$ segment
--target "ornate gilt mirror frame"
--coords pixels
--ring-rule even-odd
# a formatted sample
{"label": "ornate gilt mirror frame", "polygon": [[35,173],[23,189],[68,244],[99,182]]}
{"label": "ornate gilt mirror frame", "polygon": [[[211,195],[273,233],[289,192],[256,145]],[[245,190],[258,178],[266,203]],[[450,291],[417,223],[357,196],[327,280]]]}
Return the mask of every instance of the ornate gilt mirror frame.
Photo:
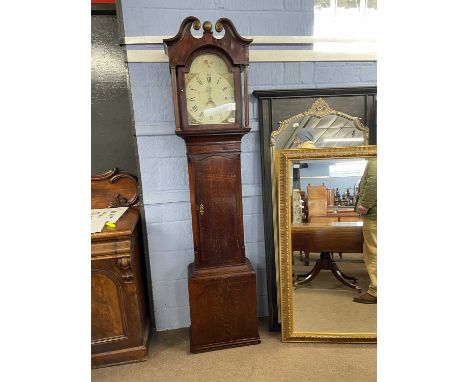
{"label": "ornate gilt mirror frame", "polygon": [[276,161],[278,165],[278,206],[279,252],[280,286],[281,303],[280,305],[282,321],[281,327],[282,333],[282,341],[287,342],[324,342],[347,343],[377,343],[377,333],[356,333],[324,332],[302,332],[294,331],[293,300],[292,254],[291,237],[291,205],[289,196],[291,187],[291,165],[293,161],[307,160],[357,158],[377,158],[377,146],[355,146],[353,147],[340,147],[313,149],[292,149],[280,150],[275,153]]}

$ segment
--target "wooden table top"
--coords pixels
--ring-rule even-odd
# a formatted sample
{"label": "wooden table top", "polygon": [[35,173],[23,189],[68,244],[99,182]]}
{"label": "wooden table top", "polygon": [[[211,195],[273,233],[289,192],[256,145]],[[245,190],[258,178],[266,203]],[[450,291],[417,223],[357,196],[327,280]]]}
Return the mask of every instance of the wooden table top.
{"label": "wooden table top", "polygon": [[345,227],[349,228],[362,229],[363,224],[362,220],[358,222],[314,222],[298,224],[293,224],[291,227],[293,231],[304,231],[318,229],[328,229],[345,228]]}
{"label": "wooden table top", "polygon": [[115,224],[117,226],[114,228],[110,228],[105,226],[101,232],[91,233],[91,241],[96,241],[112,239],[128,236],[132,234],[139,219],[139,207],[130,207],[124,214],[123,216],[119,218]]}
{"label": "wooden table top", "polygon": [[335,209],[331,210],[328,210],[326,216],[329,217],[359,217],[359,214],[352,209],[342,210]]}
{"label": "wooden table top", "polygon": [[301,250],[311,252],[326,252],[349,253],[361,253],[363,243],[362,228],[363,222],[316,222],[312,223],[304,223],[291,226],[291,232],[292,246],[293,250]]}

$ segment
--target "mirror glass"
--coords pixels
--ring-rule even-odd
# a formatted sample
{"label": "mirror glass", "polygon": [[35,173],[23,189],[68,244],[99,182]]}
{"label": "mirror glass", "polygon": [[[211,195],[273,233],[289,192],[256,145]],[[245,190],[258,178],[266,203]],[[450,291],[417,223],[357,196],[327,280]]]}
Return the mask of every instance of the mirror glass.
{"label": "mirror glass", "polygon": [[[277,174],[276,152],[283,149],[306,148],[320,148],[327,149],[331,147],[350,147],[368,145],[369,129],[361,123],[359,118],[351,116],[331,108],[322,98],[317,98],[309,109],[280,122],[280,128],[272,133],[270,142],[271,150],[272,206],[274,239],[278,235],[277,212]],[[350,178],[348,183],[341,176],[342,182],[338,184],[338,188],[333,195],[337,200],[337,207],[341,207],[341,215],[346,210],[345,199],[339,200],[347,191],[346,198],[348,209],[352,202],[351,197],[355,190],[355,184],[347,184],[354,180]],[[313,168],[314,172],[322,175],[312,175],[311,170],[305,170],[307,165],[306,161],[302,167],[304,175],[310,177],[310,183],[317,186],[323,184],[320,177],[329,176],[329,169],[325,164],[323,169]],[[277,279],[279,279],[279,268],[278,261],[279,255],[277,246],[275,241],[275,268],[277,272]],[[333,172],[344,171],[346,161],[332,168]],[[309,255],[305,254],[306,264],[309,264]],[[280,294],[278,289],[277,301],[280,306]],[[278,311],[278,321],[281,322],[281,313]],[[302,184],[307,185],[304,178]],[[306,194],[307,189],[301,191]],[[299,166],[302,164],[295,163]]]}
{"label": "mirror glass", "polygon": [[313,104],[309,110],[294,116],[280,123],[280,128],[272,133],[271,142],[272,146],[276,149],[303,148],[357,146],[368,144],[368,128],[362,124],[358,118],[350,116],[332,109],[328,105],[323,99],[319,98]]}
{"label": "mirror glass", "polygon": [[[376,249],[374,258],[363,256],[364,243],[363,226],[370,227],[369,223],[376,227],[376,219],[371,208],[376,208],[376,182],[375,187],[375,205],[368,209],[369,216],[362,211],[358,213],[355,206],[364,200],[363,189],[369,190],[370,168],[376,165],[376,157],[354,155],[349,150],[376,150],[374,145],[366,148],[334,148],[335,152],[348,149],[348,157],[328,158],[329,150],[312,149],[316,157],[307,158],[307,150],[284,150],[280,153],[289,152],[290,158],[281,166],[288,167],[280,171],[279,211],[280,221],[280,248],[282,305],[284,327],[283,339],[290,340],[299,334],[312,340],[345,339],[349,342],[375,342],[377,327],[377,304],[370,301],[354,301],[369,291],[376,296]],[[316,153],[325,150],[328,154]],[[295,158],[296,152],[303,153]]]}

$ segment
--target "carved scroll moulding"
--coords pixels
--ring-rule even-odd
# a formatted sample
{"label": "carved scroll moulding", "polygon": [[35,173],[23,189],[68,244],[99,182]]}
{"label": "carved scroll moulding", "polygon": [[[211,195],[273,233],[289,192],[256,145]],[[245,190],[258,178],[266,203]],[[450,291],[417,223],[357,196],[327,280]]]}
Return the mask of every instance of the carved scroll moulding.
{"label": "carved scroll moulding", "polygon": [[329,106],[323,98],[317,98],[308,110],[293,116],[285,120],[279,122],[279,128],[271,133],[270,142],[270,146],[274,147],[279,136],[285,132],[286,128],[293,124],[296,126],[306,117],[314,117],[320,119],[327,116],[334,116],[343,118],[348,121],[352,122],[355,128],[363,133],[364,139],[364,144],[368,144],[369,128],[362,124],[362,123],[358,117],[354,117],[344,113],[337,111]]}

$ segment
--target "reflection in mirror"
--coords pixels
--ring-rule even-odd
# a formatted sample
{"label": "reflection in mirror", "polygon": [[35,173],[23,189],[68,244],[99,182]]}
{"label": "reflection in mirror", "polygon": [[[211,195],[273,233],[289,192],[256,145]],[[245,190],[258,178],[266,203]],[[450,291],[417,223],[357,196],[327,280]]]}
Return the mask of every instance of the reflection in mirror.
{"label": "reflection in mirror", "polygon": [[[377,305],[371,296],[362,300],[362,296],[377,295],[376,262],[376,243],[374,260],[367,249],[363,252],[364,239],[362,226],[376,225],[376,169],[375,146],[350,148],[341,148],[310,150],[284,150],[280,152],[281,159],[289,155],[289,159],[281,162],[280,175],[280,204],[279,208],[280,234],[281,289],[283,294],[281,302],[283,315],[287,311],[284,321],[283,339],[336,340],[350,342],[375,342],[377,326]],[[357,212],[356,205],[366,204],[368,211]],[[365,189],[368,195],[364,196]]]}
{"label": "reflection in mirror", "polygon": [[[369,284],[369,278],[362,257],[362,219],[354,209],[359,184],[368,161],[362,158],[350,159],[303,161],[291,163],[292,185],[291,193],[293,202],[292,213],[291,243],[293,252],[292,259],[293,264],[292,271],[296,288],[293,292],[295,325],[295,331],[307,331],[314,330],[320,331],[361,332],[376,332],[376,304],[361,306],[353,302],[354,292],[364,290]],[[330,252],[333,249],[341,252]],[[348,320],[351,315],[354,320]],[[338,244],[333,243],[339,240]]]}
{"label": "reflection in mirror", "polygon": [[[280,128],[272,133],[270,142],[271,148],[271,175],[273,187],[272,192],[273,231],[275,240],[275,253],[277,276],[277,285],[279,281],[278,250],[277,239],[278,235],[277,216],[277,190],[276,186],[277,180],[277,166],[275,156],[277,150],[296,148],[317,148],[359,146],[368,145],[369,129],[357,118],[332,109],[322,98],[317,98],[308,110],[280,122]],[[344,194],[346,188],[337,191],[332,195],[330,190],[329,196],[339,198]],[[343,171],[346,161],[331,171]],[[345,200],[337,202],[337,207],[345,207]],[[318,177],[318,181],[310,181],[311,184],[322,185]],[[309,264],[309,254],[304,254],[306,264]],[[356,185],[348,185],[354,194]],[[278,321],[281,322],[281,313],[278,311]],[[280,295],[278,290],[278,305],[280,305]],[[341,208],[341,214],[345,213],[345,209]],[[308,192],[305,188],[302,193]],[[315,203],[311,198],[310,203]],[[347,203],[351,202],[349,197]]]}
{"label": "reflection in mirror", "polygon": [[276,149],[301,148],[354,146],[365,145],[368,143],[368,138],[369,132],[367,127],[363,125],[357,117],[353,117],[330,108],[326,102],[320,97],[312,104],[311,108],[303,113],[294,116],[280,123],[280,128],[272,133],[271,138],[271,144]]}

